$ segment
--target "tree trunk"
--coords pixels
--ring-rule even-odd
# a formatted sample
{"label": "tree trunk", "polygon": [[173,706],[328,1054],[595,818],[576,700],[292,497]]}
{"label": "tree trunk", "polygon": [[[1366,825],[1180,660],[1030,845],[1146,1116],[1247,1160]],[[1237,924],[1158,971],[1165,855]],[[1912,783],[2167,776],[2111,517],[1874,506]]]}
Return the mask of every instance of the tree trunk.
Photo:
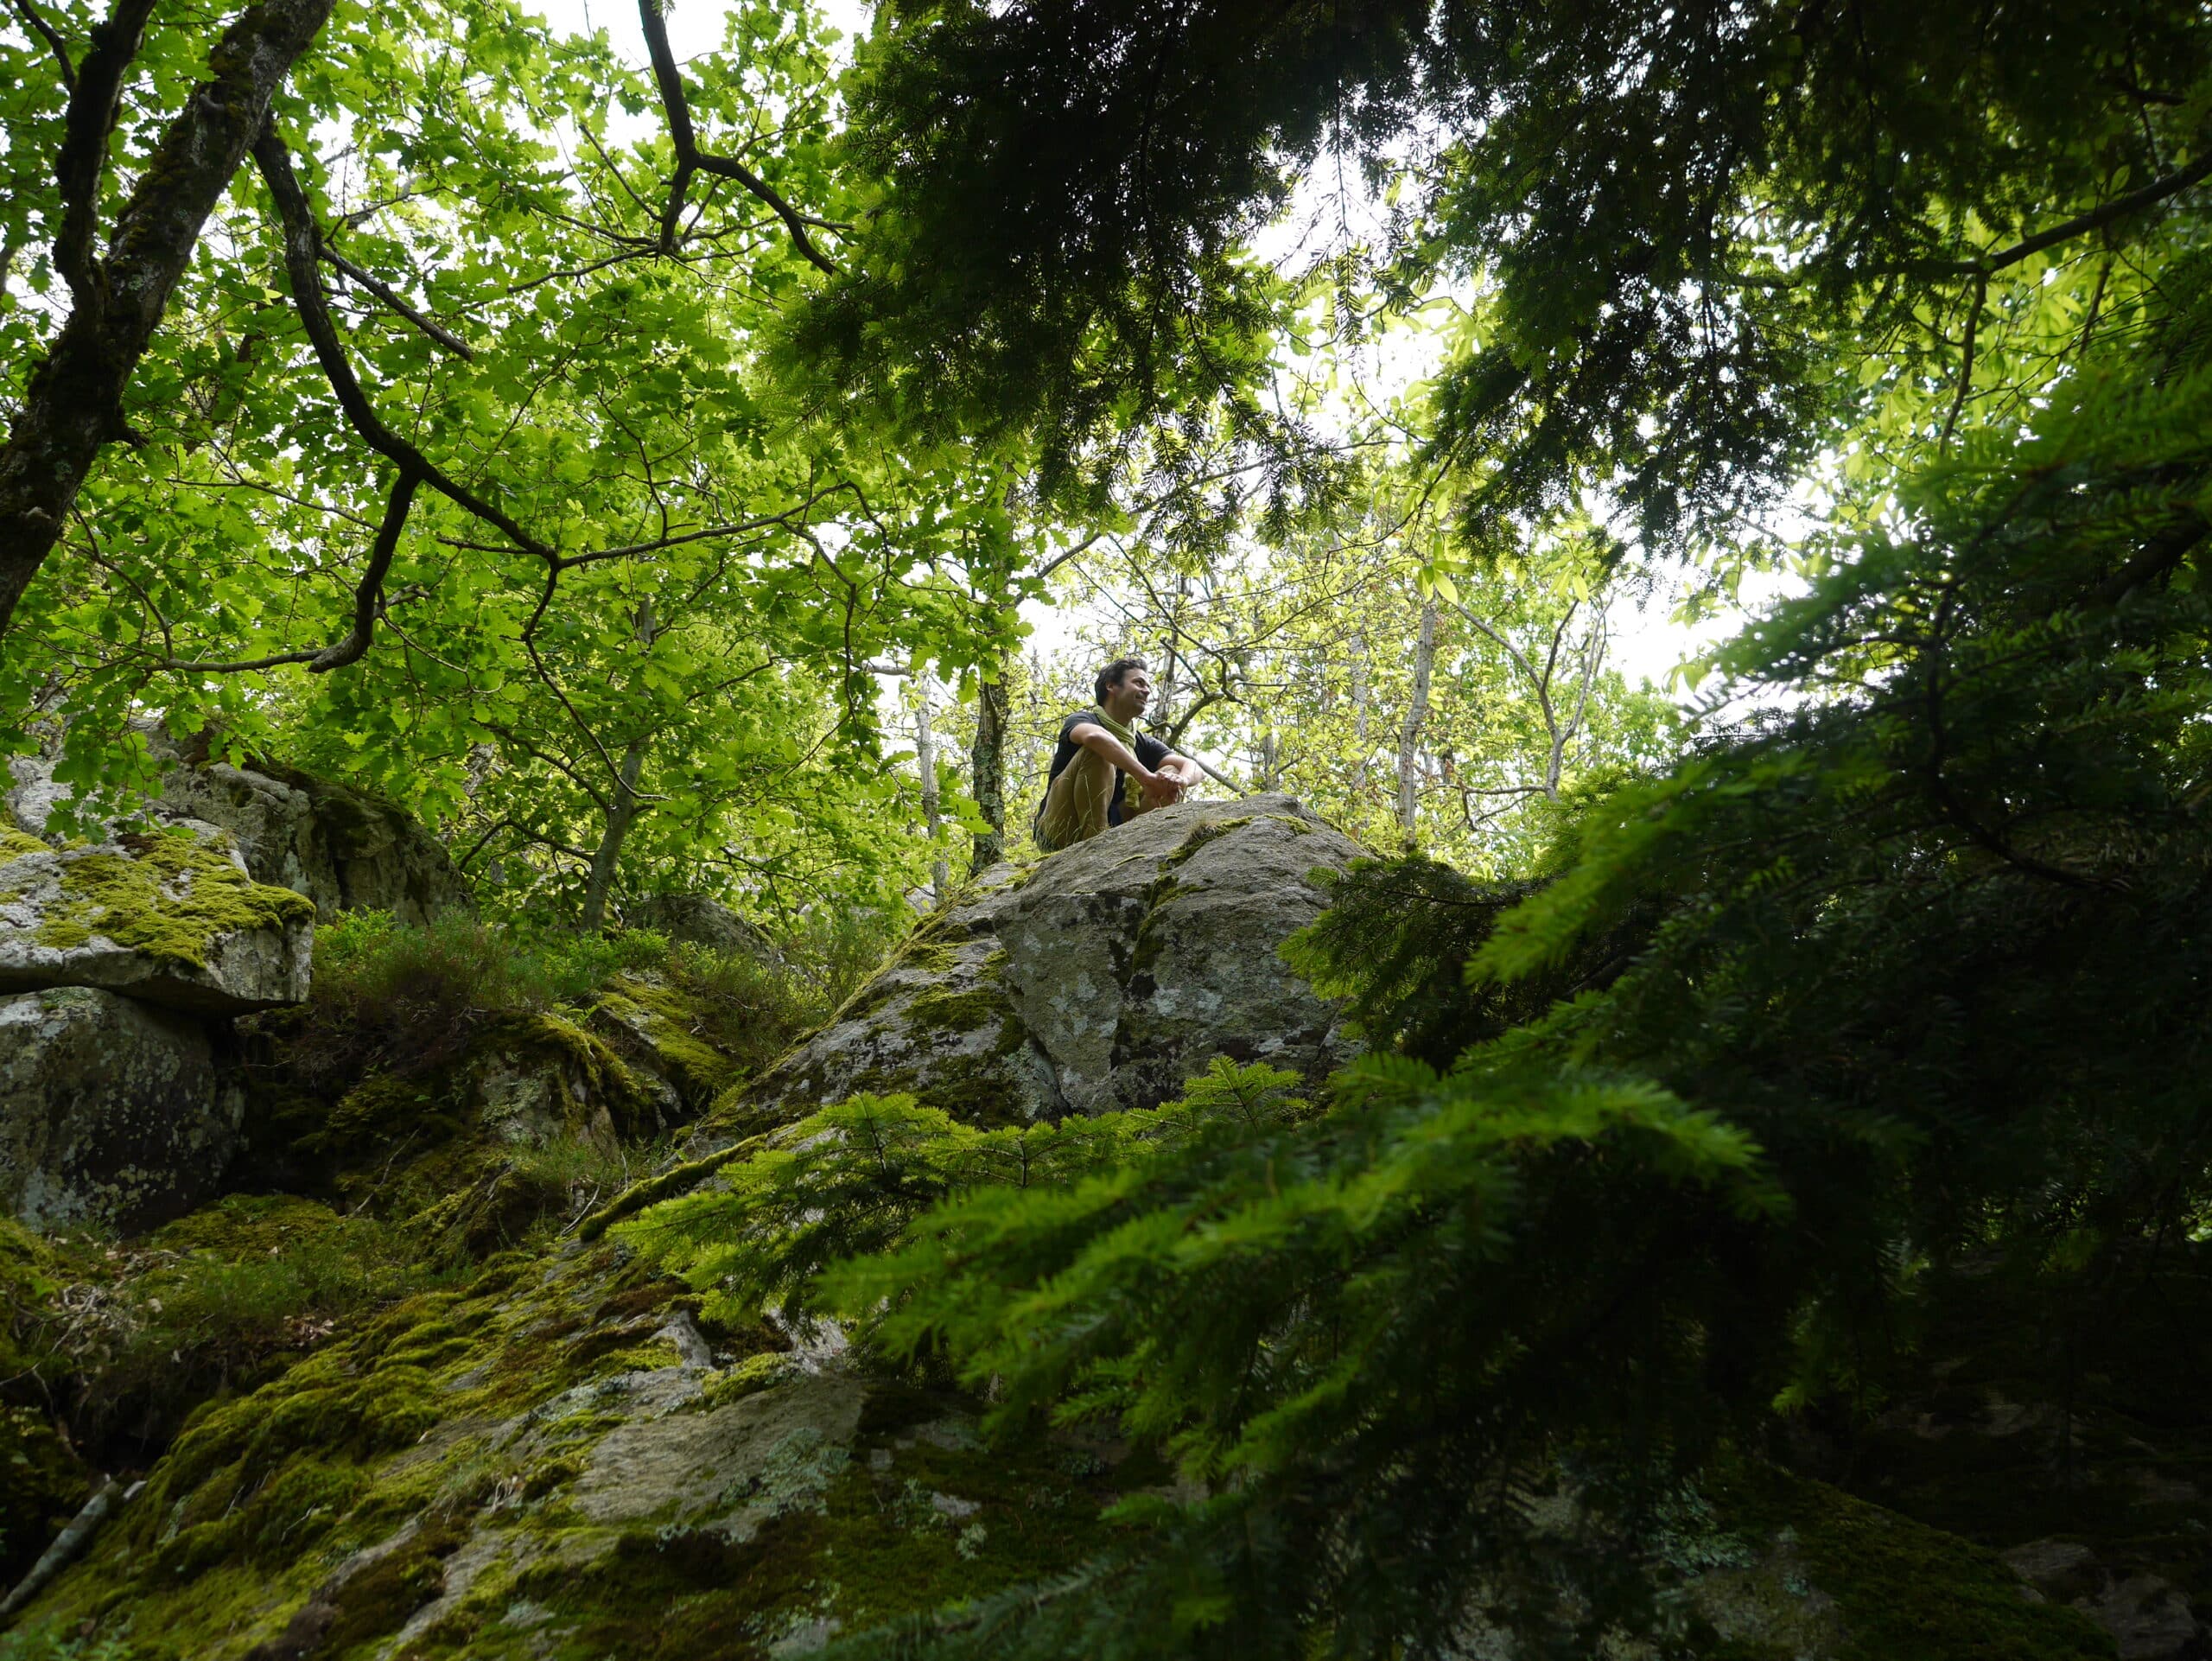
{"label": "tree trunk", "polygon": [[932,851],[931,871],[931,897],[941,904],[949,888],[949,867],[939,842],[941,808],[937,746],[933,730],[931,704],[931,684],[925,675],[918,683],[918,697],[916,712],[917,758],[921,779],[921,799],[926,828]]}
{"label": "tree trunk", "polygon": [[1409,844],[1416,837],[1418,745],[1428,710],[1435,646],[1438,603],[1433,593],[1423,601],[1415,653],[1414,681],[1402,729],[1398,761],[1398,818],[1401,832]]}
{"label": "tree trunk", "polygon": [[1155,733],[1173,726],[1178,687],[1177,671],[1181,656],[1179,620],[1188,590],[1188,576],[1179,571],[1173,591],[1166,604],[1166,626],[1160,640],[1161,661],[1154,676],[1155,701],[1146,724]]}
{"label": "tree trunk", "polygon": [[976,874],[1005,857],[1004,749],[1011,703],[1003,683],[988,679],[979,682],[976,731],[972,754],[972,790],[978,809],[988,829],[974,838],[970,875]]}
{"label": "tree trunk", "polygon": [[1353,652],[1351,670],[1351,693],[1353,708],[1355,737],[1362,748],[1359,767],[1364,772],[1364,747],[1369,740],[1370,681],[1367,642],[1363,633],[1353,636]]}
{"label": "tree trunk", "polygon": [[[264,0],[239,15],[213,48],[210,79],[195,87],[144,164],[130,197],[110,229],[108,257],[95,267],[92,257],[101,166],[114,123],[114,99],[137,47],[136,29],[89,52],[71,105],[60,167],[67,200],[54,264],[72,278],[73,305],[48,357],[35,371],[0,458],[0,634],[56,541],[86,475],[104,446],[130,434],[122,412],[123,396],[205,226],[266,120],[272,94],[327,20],[333,0]],[[100,51],[110,54],[105,78],[92,73]]]}
{"label": "tree trunk", "polygon": [[647,746],[645,738],[632,740],[625,751],[600,844],[593,855],[580,924],[586,932],[597,932],[605,927],[607,901],[613,888],[622,846],[639,814],[639,783]]}

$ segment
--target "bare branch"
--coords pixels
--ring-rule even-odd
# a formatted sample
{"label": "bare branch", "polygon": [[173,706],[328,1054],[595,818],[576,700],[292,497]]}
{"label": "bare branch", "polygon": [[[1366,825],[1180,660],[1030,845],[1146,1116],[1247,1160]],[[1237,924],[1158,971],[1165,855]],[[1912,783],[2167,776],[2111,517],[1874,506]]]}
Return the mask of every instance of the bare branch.
{"label": "bare branch", "polygon": [[442,325],[412,307],[387,285],[323,243],[319,249],[321,258],[431,340],[465,360],[474,360],[474,350]]}
{"label": "bare branch", "polygon": [[419,481],[414,474],[404,469],[396,475],[387,501],[386,510],[369,563],[356,589],[354,624],[347,637],[326,650],[308,664],[309,672],[324,673],[359,660],[366,652],[372,640],[374,625],[382,607],[382,590]]}
{"label": "bare branch", "polygon": [[276,208],[283,233],[284,258],[296,310],[327,379],[353,430],[371,448],[463,509],[497,528],[520,549],[554,564],[559,557],[550,546],[526,531],[508,514],[455,480],[385,424],[371,404],[352,368],[324,301],[319,269],[321,240],[307,198],[292,168],[289,152],[272,128],[265,128],[253,145],[253,155]]}
{"label": "bare branch", "polygon": [[776,213],[785,224],[798,251],[825,275],[842,275],[840,268],[820,251],[808,233],[808,226],[842,231],[845,226],[801,213],[766,181],[734,159],[700,150],[678,67],[671,46],[658,0],[639,0],[639,14],[677,160],[677,169],[662,219],[660,251],[673,254],[690,178],[697,171],[733,179]]}
{"label": "bare branch", "polygon": [[73,94],[77,86],[76,75],[61,35],[38,10],[31,0],[13,0],[14,7],[30,29],[45,41],[55,57],[64,87]]}

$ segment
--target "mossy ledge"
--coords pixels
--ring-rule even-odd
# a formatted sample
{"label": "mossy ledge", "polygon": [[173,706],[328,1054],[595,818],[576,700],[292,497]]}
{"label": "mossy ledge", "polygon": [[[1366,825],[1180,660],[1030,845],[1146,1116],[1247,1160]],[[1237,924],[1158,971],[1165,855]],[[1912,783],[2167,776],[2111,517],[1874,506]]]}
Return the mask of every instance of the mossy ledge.
{"label": "mossy ledge", "polygon": [[161,963],[204,971],[218,942],[232,934],[308,925],[315,919],[313,901],[289,889],[256,882],[233,862],[223,848],[189,833],[128,833],[111,845],[56,850],[19,835],[0,850],[15,856],[0,871],[0,889],[21,890],[39,874],[22,867],[25,860],[51,860],[60,901],[47,907],[34,936],[40,945],[67,951],[102,938]]}

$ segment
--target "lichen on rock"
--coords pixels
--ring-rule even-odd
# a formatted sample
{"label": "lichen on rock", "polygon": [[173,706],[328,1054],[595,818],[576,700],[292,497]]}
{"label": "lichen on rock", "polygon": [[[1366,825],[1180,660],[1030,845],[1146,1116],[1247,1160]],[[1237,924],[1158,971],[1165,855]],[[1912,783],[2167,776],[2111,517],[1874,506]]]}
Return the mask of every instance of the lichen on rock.
{"label": "lichen on rock", "polygon": [[296,1002],[307,995],[313,905],[289,889],[257,883],[248,875],[225,834],[210,827],[175,826],[161,831],[121,833],[107,843],[55,849],[17,831],[0,850],[0,990],[18,991],[66,985],[100,987],[201,1014],[234,1013]]}
{"label": "lichen on rock", "polygon": [[141,1229],[177,1215],[213,1194],[238,1145],[243,1098],[219,1072],[208,1033],[190,1017],[98,989],[65,986],[0,997],[0,1204],[10,1214],[39,1228]]}
{"label": "lichen on rock", "polygon": [[907,1091],[924,1103],[978,1123],[1002,1123],[1160,1104],[1217,1055],[1273,1063],[1318,1078],[1354,1053],[1333,1013],[1277,956],[1275,947],[1320,912],[1325,896],[1306,879],[1315,869],[1341,869],[1359,850],[1290,798],[1269,794],[1239,802],[1182,804],[1137,818],[1086,843],[1024,866],[996,866],[952,897],[829,1023],[765,1074],[718,1102],[709,1132],[738,1135],[861,1091]]}

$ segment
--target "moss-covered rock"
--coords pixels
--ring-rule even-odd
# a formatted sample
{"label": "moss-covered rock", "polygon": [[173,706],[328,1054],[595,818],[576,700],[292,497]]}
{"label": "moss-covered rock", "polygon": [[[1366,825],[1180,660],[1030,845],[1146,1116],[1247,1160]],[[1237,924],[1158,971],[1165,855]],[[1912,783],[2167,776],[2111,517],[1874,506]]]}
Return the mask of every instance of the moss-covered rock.
{"label": "moss-covered rock", "polygon": [[297,1002],[308,994],[313,904],[289,889],[257,883],[246,873],[226,835],[211,826],[174,826],[163,830],[126,834],[97,845],[55,849],[20,832],[9,832],[0,856],[0,992],[67,986],[98,987],[199,1014],[230,1014]]}
{"label": "moss-covered rock", "polygon": [[744,1072],[741,1061],[715,1044],[709,1035],[715,1015],[674,975],[634,974],[618,977],[596,999],[588,1019],[592,1031],[607,1041],[649,1087],[659,1086],[659,1107],[668,1123],[698,1112]]}
{"label": "moss-covered rock", "polygon": [[440,842],[402,807],[362,789],[265,760],[250,768],[203,761],[185,761],[164,774],[160,804],[164,809],[223,826],[237,837],[244,860],[257,881],[289,888],[308,898],[324,921],[352,909],[388,912],[405,924],[422,924],[448,912],[469,910],[474,903],[467,882]]}
{"label": "moss-covered rock", "polygon": [[[203,1409],[92,1553],[39,1599],[18,1632],[126,1645],[134,1661],[351,1655],[596,1661],[605,1656],[765,1658],[1063,1574],[1118,1538],[1102,1512],[1119,1497],[1165,1485],[1170,1473],[1154,1455],[1046,1431],[987,1441],[970,1400],[871,1372],[830,1341],[796,1349],[770,1328],[702,1329],[683,1289],[606,1244],[496,1259],[467,1286],[408,1299],[255,1391]],[[1738,1661],[2089,1661],[2113,1655],[2112,1640],[2080,1613],[2040,1599],[1990,1552],[1815,1483],[1753,1466],[1690,1508],[1647,1562],[1676,1656]],[[1501,1635],[1471,1632],[1471,1653],[1513,1654]]]}
{"label": "moss-covered rock", "polygon": [[1286,796],[1180,805],[1144,816],[1028,867],[999,866],[954,896],[832,1020],[753,1082],[738,1086],[715,1105],[709,1135],[746,1134],[861,1091],[902,1091],[976,1123],[1007,1123],[1162,1103],[1217,1055],[1266,1061],[1319,1077],[1351,1054],[1332,1009],[1287,967],[1274,948],[1319,913],[1325,899],[1307,876],[1349,863],[1357,848]]}
{"label": "moss-covered rock", "polygon": [[2043,1596],[2099,1623],[2132,1661],[2196,1660],[2212,1639],[2212,1422],[2196,1335],[2212,1321],[2212,1243],[2181,1241],[2082,1264],[2012,1264],[1971,1256],[1923,1275],[1916,1325],[1895,1355],[1864,1357],[1860,1411],[1838,1403],[1809,1416],[1798,1435],[1798,1461],[1862,1498],[1994,1551]]}
{"label": "moss-covered rock", "polygon": [[34,1606],[22,1628],[124,1641],[142,1658],[340,1652],[335,1635],[424,1656],[768,1655],[797,1635],[852,1628],[1073,1564],[1105,1537],[1098,1511],[1122,1486],[1109,1456],[1050,1436],[986,1448],[962,1399],[870,1378],[834,1354],[792,1352],[768,1329],[702,1333],[678,1283],[646,1276],[619,1249],[605,1245],[545,1261],[505,1257],[464,1289],[411,1299],[257,1391],[204,1410],[87,1558]]}

